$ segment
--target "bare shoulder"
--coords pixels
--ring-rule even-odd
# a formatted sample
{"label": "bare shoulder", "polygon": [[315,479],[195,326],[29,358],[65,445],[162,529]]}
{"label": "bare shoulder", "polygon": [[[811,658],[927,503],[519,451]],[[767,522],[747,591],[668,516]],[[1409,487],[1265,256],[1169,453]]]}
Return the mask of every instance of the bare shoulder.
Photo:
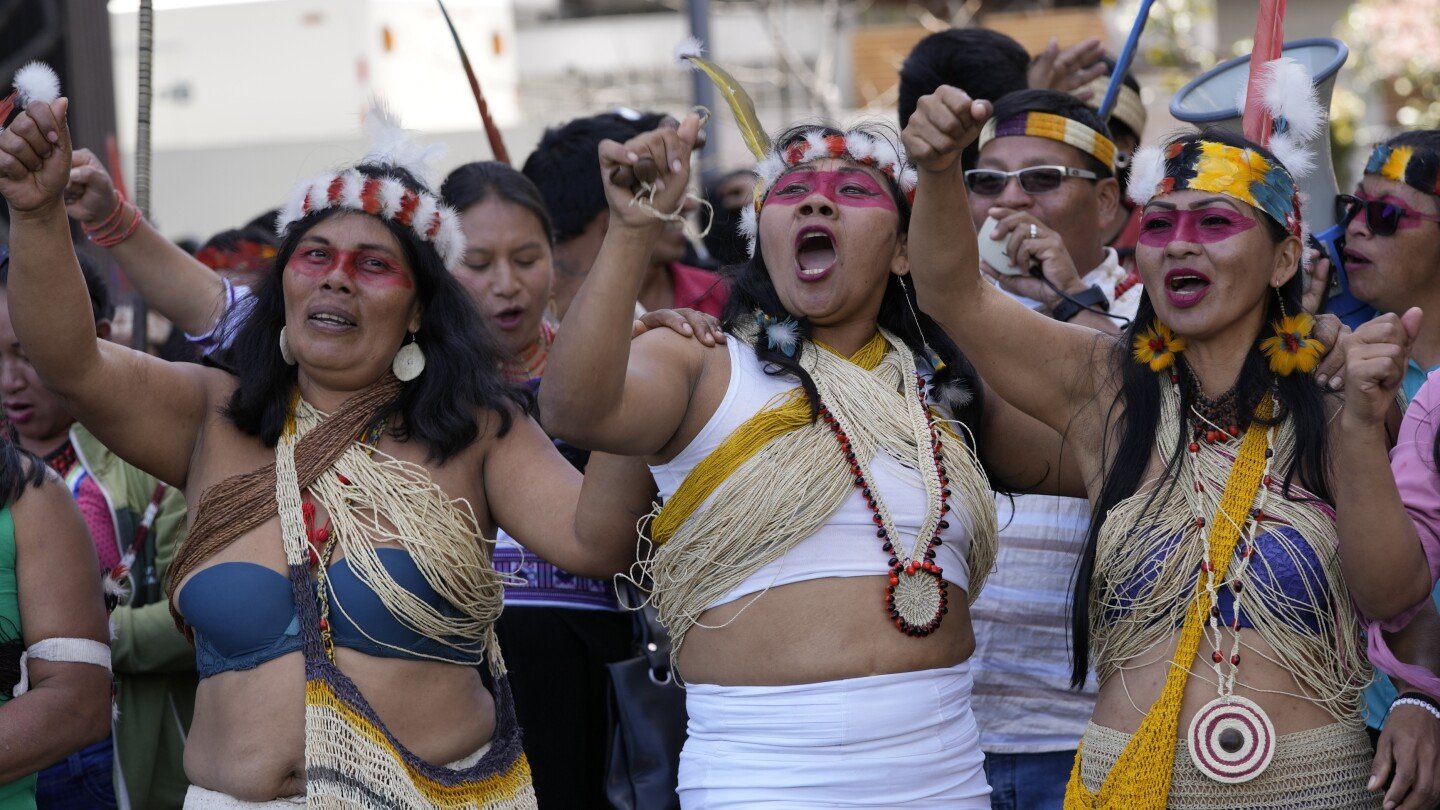
{"label": "bare shoulder", "polygon": [[[85,550],[89,545],[82,518],[68,489],[58,475],[47,468],[43,473],[44,478],[38,486],[27,485],[11,506],[19,555],[23,557],[27,549],[34,550],[42,545],[66,544],[78,537],[86,542],[72,544]],[[33,473],[33,465],[39,463],[27,457],[23,460],[27,477]],[[69,531],[76,528],[80,531]]]}

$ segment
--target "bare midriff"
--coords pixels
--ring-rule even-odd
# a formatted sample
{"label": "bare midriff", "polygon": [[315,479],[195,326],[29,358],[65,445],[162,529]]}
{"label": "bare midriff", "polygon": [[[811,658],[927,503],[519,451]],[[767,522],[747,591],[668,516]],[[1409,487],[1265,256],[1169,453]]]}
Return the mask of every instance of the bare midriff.
{"label": "bare midriff", "polygon": [[[246,670],[219,673],[202,681],[197,692],[195,718],[185,748],[185,771],[192,783],[251,802],[304,794],[304,661],[298,651]],[[336,653],[337,664],[353,681],[394,736],[422,760],[443,765],[469,756],[491,739],[495,725],[494,701],[474,668],[447,663],[373,657],[341,648]]]}
{"label": "bare midriff", "polygon": [[899,632],[884,607],[885,576],[870,577],[825,578],[781,586],[708,609],[686,637],[679,659],[680,674],[687,682],[726,685],[792,685],[951,667],[968,659],[975,650],[965,592],[952,584],[948,611],[935,634],[920,639]]}
{"label": "bare midriff", "polygon": [[[1313,700],[1301,696],[1307,693],[1290,671],[1273,661],[1276,657],[1275,650],[1253,630],[1241,629],[1242,663],[1234,691],[1236,695],[1250,699],[1262,707],[1280,735],[1312,729],[1338,722],[1327,710]],[[1179,635],[1178,630],[1169,640],[1129,660],[1101,686],[1093,720],[1098,725],[1126,733],[1133,733],[1162,690],[1170,668],[1175,645]],[[1210,648],[1202,641],[1190,671],[1180,715],[1179,734],[1184,735],[1194,714],[1218,695]]]}

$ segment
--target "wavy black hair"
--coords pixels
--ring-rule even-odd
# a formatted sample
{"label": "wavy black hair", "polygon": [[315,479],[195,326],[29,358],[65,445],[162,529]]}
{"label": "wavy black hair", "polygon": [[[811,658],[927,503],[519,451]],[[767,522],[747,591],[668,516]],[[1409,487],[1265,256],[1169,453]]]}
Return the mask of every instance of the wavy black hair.
{"label": "wavy black hair", "polygon": [[[1098,502],[1094,503],[1087,539],[1078,566],[1071,611],[1073,656],[1072,685],[1079,688],[1084,684],[1089,667],[1091,577],[1094,571],[1098,536],[1108,512],[1124,500],[1135,495],[1146,476],[1159,427],[1163,378],[1129,356],[1137,333],[1154,323],[1155,311],[1147,291],[1142,294],[1136,317],[1115,345],[1111,359],[1120,376],[1120,390],[1110,408],[1114,430],[1107,430],[1102,446],[1102,489]],[[1292,420],[1296,434],[1293,466],[1283,471],[1283,485],[1287,498],[1295,482],[1332,506],[1326,430],[1328,420],[1322,390],[1308,373],[1276,377],[1259,347],[1269,331],[1263,326],[1247,353],[1236,384],[1243,430],[1250,424],[1254,410],[1269,390],[1276,393],[1276,410],[1267,425]],[[1285,312],[1301,312],[1304,274],[1298,271],[1268,300],[1265,323],[1279,319],[1282,306]],[[1230,132],[1215,129],[1175,137],[1177,142],[1212,141],[1255,150],[1272,162],[1278,162],[1272,153]],[[1188,439],[1181,430],[1164,474],[1171,482],[1151,495],[1146,511],[1155,506],[1173,483]],[[1179,376],[1182,412],[1189,411],[1195,379],[1184,360],[1174,364]],[[1256,208],[1258,216],[1273,244],[1280,244],[1289,234],[1283,226]]]}
{"label": "wavy black hair", "polygon": [[[932,377],[932,386],[963,385],[972,393],[969,402],[951,416],[968,426],[972,436],[978,436],[983,406],[983,392],[974,368],[940,326],[920,308],[912,286],[902,283],[899,276],[889,275],[876,323],[898,336],[919,358],[924,358],[926,345],[934,351],[945,367]],[[778,318],[791,318],[796,322],[803,337],[810,338],[814,328],[807,319],[788,312],[780,300],[757,242],[756,254],[746,262],[728,267],[724,272],[730,278],[732,286],[722,321],[727,332],[754,318],[758,310]],[[802,340],[793,358],[769,347],[763,339],[757,341],[754,349],[767,374],[792,376],[799,381],[811,404],[812,418],[818,414],[819,395],[813,380],[799,363],[805,346]],[[909,225],[910,206],[898,185],[886,177],[888,187],[899,213],[897,234],[905,234]],[[814,126],[799,126],[786,131],[774,141],[780,151],[802,139]],[[860,128],[875,137],[885,139],[898,146],[898,139],[893,130],[880,124]],[[825,126],[824,135],[845,135],[844,131]]]}
{"label": "wavy black hair", "polygon": [[[414,438],[426,444],[430,457],[442,462],[462,451],[481,436],[476,411],[490,411],[498,420],[497,436],[507,433],[516,412],[528,411],[531,404],[525,392],[504,382],[497,359],[505,355],[467,295],[447,269],[432,243],[418,239],[409,227],[380,218],[395,237],[414,276],[416,293],[422,309],[421,326],[415,337],[425,352],[426,368],[419,378],[404,384],[395,410],[401,418],[393,434],[400,439]],[[283,272],[271,273],[256,289],[254,307],[235,333],[232,358],[240,380],[225,412],[238,429],[273,447],[279,439],[297,378],[296,368],[285,364],[278,350],[278,338],[285,319]],[[304,235],[319,223],[337,214],[354,213],[353,208],[324,208],[290,224],[284,235],[273,265],[283,271]],[[367,177],[393,177],[414,191],[430,191],[411,174],[394,166],[361,165],[354,168]]]}

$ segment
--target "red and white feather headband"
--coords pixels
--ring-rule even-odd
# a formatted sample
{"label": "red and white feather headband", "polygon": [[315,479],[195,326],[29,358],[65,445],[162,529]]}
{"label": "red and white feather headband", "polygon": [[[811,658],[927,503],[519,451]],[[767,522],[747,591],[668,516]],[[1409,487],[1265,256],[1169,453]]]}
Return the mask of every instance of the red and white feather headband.
{"label": "red and white feather headband", "polygon": [[[299,184],[277,218],[276,231],[283,235],[291,224],[317,211],[332,208],[343,208],[368,214],[409,228],[418,240],[432,243],[447,269],[452,270],[459,265],[465,249],[465,239],[460,227],[458,213],[425,188],[418,192],[409,188],[397,176],[368,176],[353,167],[320,175]],[[366,129],[373,147],[359,165],[402,168],[423,184],[429,184],[432,161],[444,151],[443,145],[421,145],[383,106],[375,105],[366,117]]]}

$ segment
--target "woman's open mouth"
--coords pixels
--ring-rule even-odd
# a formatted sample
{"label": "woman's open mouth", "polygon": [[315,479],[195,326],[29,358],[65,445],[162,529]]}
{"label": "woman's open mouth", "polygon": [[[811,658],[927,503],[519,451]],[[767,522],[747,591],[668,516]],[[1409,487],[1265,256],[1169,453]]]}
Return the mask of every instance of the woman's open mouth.
{"label": "woman's open mouth", "polygon": [[495,326],[504,331],[513,331],[519,327],[524,318],[526,310],[522,307],[512,306],[496,312],[492,317]]}
{"label": "woman's open mouth", "polygon": [[1211,286],[1210,278],[1197,271],[1181,268],[1166,273],[1164,286],[1167,299],[1171,305],[1181,309],[1195,306],[1204,298]]}
{"label": "woman's open mouth", "polygon": [[835,266],[837,259],[837,252],[833,233],[823,226],[806,226],[797,236],[795,253],[797,269],[797,275],[802,281],[813,282],[823,279]]}
{"label": "woman's open mouth", "polygon": [[308,315],[307,320],[309,325],[324,332],[337,333],[354,329],[357,325],[354,319],[348,314],[335,309],[319,309]]}

